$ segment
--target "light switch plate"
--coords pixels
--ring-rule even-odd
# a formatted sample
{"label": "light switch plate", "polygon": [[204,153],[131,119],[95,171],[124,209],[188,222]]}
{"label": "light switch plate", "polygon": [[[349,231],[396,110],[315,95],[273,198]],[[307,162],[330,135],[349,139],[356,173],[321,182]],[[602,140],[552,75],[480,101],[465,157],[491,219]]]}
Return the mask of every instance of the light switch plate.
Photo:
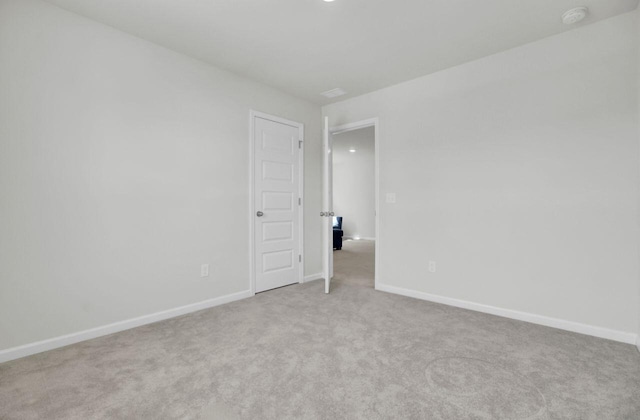
{"label": "light switch plate", "polygon": [[209,264],[202,264],[201,267],[201,277],[208,277],[209,275]]}

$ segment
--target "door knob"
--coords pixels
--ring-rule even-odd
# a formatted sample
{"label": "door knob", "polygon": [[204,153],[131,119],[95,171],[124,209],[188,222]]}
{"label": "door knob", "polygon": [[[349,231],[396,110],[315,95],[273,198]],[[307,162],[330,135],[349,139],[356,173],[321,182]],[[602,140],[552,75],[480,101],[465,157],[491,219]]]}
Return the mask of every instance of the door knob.
{"label": "door knob", "polygon": [[328,216],[332,216],[331,217],[335,215],[335,213],[334,212],[330,212],[329,214],[328,212]]}
{"label": "door knob", "polygon": [[320,212],[320,216],[323,217],[325,216],[325,212]]}
{"label": "door knob", "polygon": [[265,214],[261,211],[257,211],[256,215],[257,217],[261,217]]}

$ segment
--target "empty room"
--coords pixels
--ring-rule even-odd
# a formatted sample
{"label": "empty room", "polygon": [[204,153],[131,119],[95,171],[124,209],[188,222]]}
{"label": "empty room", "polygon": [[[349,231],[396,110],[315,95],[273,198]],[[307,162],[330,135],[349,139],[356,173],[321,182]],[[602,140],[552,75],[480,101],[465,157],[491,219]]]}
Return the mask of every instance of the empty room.
{"label": "empty room", "polygon": [[373,419],[640,420],[640,11],[637,0],[12,0],[0,0],[0,419]]}

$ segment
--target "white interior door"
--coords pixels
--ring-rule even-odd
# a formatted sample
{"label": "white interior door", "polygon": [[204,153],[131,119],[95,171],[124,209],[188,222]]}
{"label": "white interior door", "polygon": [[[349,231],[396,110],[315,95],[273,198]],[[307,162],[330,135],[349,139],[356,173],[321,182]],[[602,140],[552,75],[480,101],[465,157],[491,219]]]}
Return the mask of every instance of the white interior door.
{"label": "white interior door", "polygon": [[301,258],[299,235],[300,223],[299,209],[301,205],[300,188],[299,156],[301,144],[301,127],[254,116],[253,146],[254,150],[254,238],[255,293],[299,282]]}
{"label": "white interior door", "polygon": [[324,153],[323,166],[323,211],[320,213],[323,218],[323,273],[325,280],[325,293],[329,293],[331,279],[333,275],[333,214],[332,151],[331,135],[329,131],[329,122],[327,116],[324,120],[323,139],[323,149]]}

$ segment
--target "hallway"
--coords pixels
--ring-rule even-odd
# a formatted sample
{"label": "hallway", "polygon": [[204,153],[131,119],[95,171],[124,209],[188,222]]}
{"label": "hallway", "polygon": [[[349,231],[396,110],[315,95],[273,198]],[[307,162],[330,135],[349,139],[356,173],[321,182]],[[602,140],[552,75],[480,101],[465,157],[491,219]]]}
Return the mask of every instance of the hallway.
{"label": "hallway", "polygon": [[333,253],[334,257],[334,276],[331,282],[332,291],[343,285],[345,285],[374,288],[375,262],[375,241],[367,240],[344,240],[342,249]]}

